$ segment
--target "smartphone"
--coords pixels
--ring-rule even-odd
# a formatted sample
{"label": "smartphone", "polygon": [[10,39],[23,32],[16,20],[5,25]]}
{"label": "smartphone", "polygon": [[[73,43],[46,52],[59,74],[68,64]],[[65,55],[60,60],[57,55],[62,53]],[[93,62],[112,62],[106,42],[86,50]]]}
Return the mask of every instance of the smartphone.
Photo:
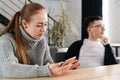
{"label": "smartphone", "polygon": [[76,57],[74,57],[67,59],[64,63],[60,64],[63,66],[71,63],[73,64],[76,60]]}

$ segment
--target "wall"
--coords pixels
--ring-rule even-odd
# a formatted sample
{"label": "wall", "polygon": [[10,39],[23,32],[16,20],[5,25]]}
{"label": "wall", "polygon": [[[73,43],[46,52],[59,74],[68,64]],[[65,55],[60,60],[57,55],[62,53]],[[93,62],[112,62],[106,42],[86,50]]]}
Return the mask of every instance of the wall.
{"label": "wall", "polygon": [[81,14],[81,10],[82,12],[81,7],[81,0],[67,0],[66,3],[67,12],[70,19],[72,23],[73,27],[73,32],[75,32],[71,34],[69,33],[68,32],[69,38],[69,44],[68,42],[66,46],[68,46],[73,42],[77,40],[81,39],[81,18],[82,20]]}
{"label": "wall", "polygon": [[[65,42],[65,47],[67,47],[71,45],[71,43],[79,39],[81,39],[81,0],[61,0],[63,4],[65,7],[66,13],[68,16],[70,20],[72,27],[72,33],[68,32],[66,32],[67,36],[67,38]],[[50,15],[53,15],[51,16],[56,17],[56,15],[60,15],[61,11],[60,12],[61,6],[60,5],[60,1],[56,0],[50,0],[52,1],[47,0],[47,4],[49,4],[48,10],[49,9],[50,10],[51,8],[51,12]]]}
{"label": "wall", "polygon": [[[40,3],[41,4],[48,10],[48,12],[50,15],[51,16],[56,19],[57,19],[56,16],[61,15],[61,8],[60,1],[62,1],[62,2],[66,9],[66,12],[69,18],[72,25],[72,27],[73,33],[68,32],[68,31],[66,32],[68,37],[67,36],[67,40],[65,42],[65,47],[67,47],[73,42],[81,38],[81,0],[32,0],[31,1]],[[0,3],[1,4],[0,7],[0,13],[5,14],[3,15],[9,19],[11,18],[14,13],[22,8],[24,4],[25,2],[25,0],[21,0],[21,1],[23,4],[20,3],[20,1],[16,0],[12,1],[13,0],[1,0]],[[9,3],[9,7],[10,5],[12,9],[12,10],[7,8],[2,2],[6,3],[5,4],[7,3],[7,6]],[[9,15],[1,9],[2,8],[7,11],[8,11]],[[15,4],[18,5],[19,5],[19,8],[14,5]],[[11,4],[13,3],[14,3],[14,4]],[[12,6],[13,6],[14,6],[13,8]]]}
{"label": "wall", "polygon": [[[67,34],[67,38],[65,42],[65,47],[71,46],[70,45],[71,43],[77,40],[81,39],[81,0],[61,0],[63,5],[64,5],[66,9],[66,13],[69,17],[72,27],[72,33],[68,32],[66,32]],[[47,8],[50,15],[51,16],[56,19],[56,16],[61,15],[61,11],[60,0],[43,0],[37,1],[39,0],[34,0],[34,2],[38,2],[45,6]]]}
{"label": "wall", "polygon": [[106,29],[107,33],[105,34],[107,34],[109,38],[111,43],[120,43],[120,36],[119,38],[120,30],[120,1],[118,0],[103,0],[103,2],[106,1],[104,2],[108,2],[104,4],[104,6],[106,9],[106,13],[103,15],[107,17],[104,18],[107,18],[106,21],[107,19],[106,24]]}
{"label": "wall", "polygon": [[[116,43],[120,43],[120,35],[119,37],[120,31],[120,0],[103,0],[103,6],[104,8],[103,13],[103,17],[105,22],[106,34],[107,35],[109,39],[111,44]],[[119,53],[120,55],[120,52]]]}

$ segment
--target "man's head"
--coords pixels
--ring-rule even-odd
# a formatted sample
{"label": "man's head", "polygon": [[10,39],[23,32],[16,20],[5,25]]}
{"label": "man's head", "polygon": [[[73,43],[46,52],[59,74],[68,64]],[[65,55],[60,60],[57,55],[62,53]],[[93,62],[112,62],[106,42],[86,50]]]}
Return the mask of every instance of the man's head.
{"label": "man's head", "polygon": [[94,39],[100,38],[104,35],[104,31],[105,31],[104,25],[101,17],[99,16],[90,16],[86,18],[85,21],[85,26],[87,30],[88,34],[88,39],[89,37],[92,38],[96,38]]}

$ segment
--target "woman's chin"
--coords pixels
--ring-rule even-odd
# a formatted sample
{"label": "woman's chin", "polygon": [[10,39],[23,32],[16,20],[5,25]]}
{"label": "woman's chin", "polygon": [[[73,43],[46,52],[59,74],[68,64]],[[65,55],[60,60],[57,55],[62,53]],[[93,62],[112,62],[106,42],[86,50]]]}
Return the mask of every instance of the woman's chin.
{"label": "woman's chin", "polygon": [[36,40],[40,40],[42,37],[43,36],[34,38]]}

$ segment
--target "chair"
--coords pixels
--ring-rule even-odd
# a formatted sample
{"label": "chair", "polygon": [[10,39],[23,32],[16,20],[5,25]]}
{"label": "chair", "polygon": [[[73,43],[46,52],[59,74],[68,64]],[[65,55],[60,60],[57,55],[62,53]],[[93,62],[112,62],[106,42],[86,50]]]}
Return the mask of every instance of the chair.
{"label": "chair", "polygon": [[50,53],[52,58],[55,63],[56,60],[55,55],[57,54],[58,50],[58,48],[56,47],[50,47]]}
{"label": "chair", "polygon": [[55,62],[63,62],[65,59],[66,52],[58,52],[55,56]]}
{"label": "chair", "polygon": [[50,48],[51,57],[53,58],[54,62],[60,62],[64,61],[67,50],[67,48],[63,48],[59,49],[57,47],[54,47]]}

